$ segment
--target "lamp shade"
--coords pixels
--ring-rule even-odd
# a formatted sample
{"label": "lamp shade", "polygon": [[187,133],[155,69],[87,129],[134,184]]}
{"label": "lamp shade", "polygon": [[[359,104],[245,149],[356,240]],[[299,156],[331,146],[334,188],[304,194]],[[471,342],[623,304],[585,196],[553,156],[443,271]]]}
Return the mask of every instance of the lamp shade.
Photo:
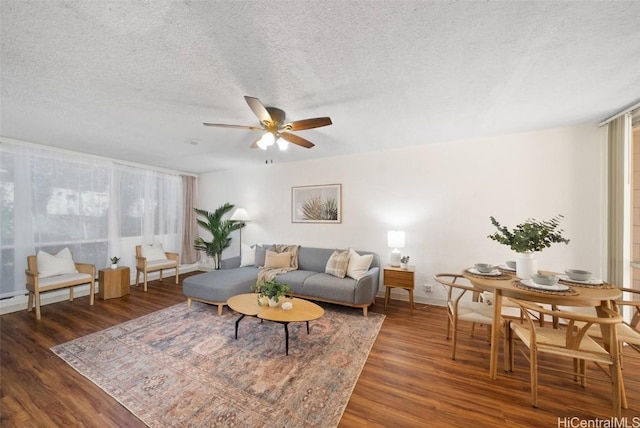
{"label": "lamp shade", "polygon": [[230,220],[246,222],[251,220],[247,212],[244,208],[237,208],[234,212],[230,218]]}
{"label": "lamp shade", "polygon": [[403,231],[389,231],[388,234],[388,247],[393,248],[404,248],[405,244],[405,232]]}
{"label": "lamp shade", "polygon": [[266,132],[257,142],[258,147],[264,150],[265,150],[270,146],[274,144],[275,140],[275,136],[270,132]]}

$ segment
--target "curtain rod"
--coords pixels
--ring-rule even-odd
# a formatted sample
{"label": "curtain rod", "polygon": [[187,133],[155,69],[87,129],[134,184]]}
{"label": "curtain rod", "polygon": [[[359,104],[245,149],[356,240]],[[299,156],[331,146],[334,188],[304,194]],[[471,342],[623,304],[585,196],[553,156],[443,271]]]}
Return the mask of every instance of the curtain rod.
{"label": "curtain rod", "polygon": [[608,124],[610,122],[625,114],[630,112],[638,108],[640,108],[640,101],[639,101],[634,104],[627,107],[618,113],[599,123],[598,126],[601,127]]}

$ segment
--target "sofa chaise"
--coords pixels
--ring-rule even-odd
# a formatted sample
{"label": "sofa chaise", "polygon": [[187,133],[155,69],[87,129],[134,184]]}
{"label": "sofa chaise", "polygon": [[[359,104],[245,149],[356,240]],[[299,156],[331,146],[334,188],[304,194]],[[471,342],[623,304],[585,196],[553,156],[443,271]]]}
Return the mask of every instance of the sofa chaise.
{"label": "sofa chaise", "polygon": [[[325,273],[327,264],[335,250],[326,248],[298,247],[298,269],[277,275],[276,279],[290,286],[291,296],[349,306],[362,309],[363,315],[367,316],[368,307],[372,304],[378,291],[380,262],[377,254],[365,251],[356,251],[358,257],[371,255],[371,262],[367,270],[355,278],[347,276],[343,278]],[[183,292],[190,307],[192,300],[217,305],[219,315],[228,299],[235,295],[251,292],[257,280],[260,267],[264,265],[264,254],[271,246],[257,246],[255,260],[252,265],[240,267],[241,261],[240,256],[222,260],[221,269],[188,277],[183,280]]]}

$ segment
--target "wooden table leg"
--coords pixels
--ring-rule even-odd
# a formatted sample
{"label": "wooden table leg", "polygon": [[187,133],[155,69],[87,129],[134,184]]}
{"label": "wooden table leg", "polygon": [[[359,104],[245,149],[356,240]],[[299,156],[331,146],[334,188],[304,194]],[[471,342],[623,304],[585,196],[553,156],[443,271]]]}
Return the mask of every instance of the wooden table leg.
{"label": "wooden table leg", "polygon": [[387,305],[389,300],[390,294],[390,287],[384,287],[386,288],[385,295],[385,304],[384,309],[386,312],[387,308]]}
{"label": "wooden table leg", "polygon": [[408,289],[409,294],[410,308],[410,314],[414,313],[413,312],[414,306],[413,289]]}
{"label": "wooden table leg", "polygon": [[490,379],[496,379],[497,375],[498,358],[499,348],[501,317],[502,295],[501,291],[497,287],[494,291],[494,311],[493,322],[491,328],[491,339],[490,362]]}

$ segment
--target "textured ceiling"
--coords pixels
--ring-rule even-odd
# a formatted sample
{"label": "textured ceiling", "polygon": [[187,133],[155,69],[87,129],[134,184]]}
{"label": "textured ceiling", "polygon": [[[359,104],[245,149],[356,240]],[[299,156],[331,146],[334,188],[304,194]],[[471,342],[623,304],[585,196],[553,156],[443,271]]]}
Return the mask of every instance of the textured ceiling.
{"label": "textured ceiling", "polygon": [[[640,2],[404,1],[110,1],[0,0],[1,72],[0,136],[193,173],[260,165],[268,158],[283,162],[585,123],[595,123],[638,101],[640,94]],[[310,150],[292,146],[285,152],[248,149],[257,136],[253,131],[204,127],[202,121],[257,126],[257,120],[243,99],[244,94],[259,98],[265,105],[283,108],[290,120],[330,115],[333,126],[297,132],[317,145]]]}

